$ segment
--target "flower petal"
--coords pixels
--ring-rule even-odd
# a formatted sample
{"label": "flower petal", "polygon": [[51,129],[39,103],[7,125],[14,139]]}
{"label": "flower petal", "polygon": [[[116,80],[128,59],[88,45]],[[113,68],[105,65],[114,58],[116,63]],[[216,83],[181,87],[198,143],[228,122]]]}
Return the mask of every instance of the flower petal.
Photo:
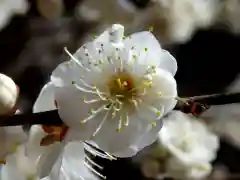
{"label": "flower petal", "polygon": [[[153,84],[152,88],[149,89],[149,91],[144,98],[143,101],[148,102],[151,104],[153,103],[151,102],[157,102],[156,106],[163,106],[164,108],[164,115],[165,115],[171,111],[176,105],[177,101],[175,99],[177,96],[177,85],[175,80],[172,75],[168,72],[159,68],[157,68],[155,74],[153,74],[152,79],[152,84]],[[161,96],[160,96],[155,92],[161,93]],[[158,98],[160,99],[156,101],[156,98]],[[160,107],[157,109],[161,109]]]}
{"label": "flower petal", "polygon": [[42,112],[56,109],[56,107],[54,103],[54,86],[52,82],[49,82],[43,87],[38,97],[37,98],[33,107],[33,111],[34,113],[38,112]]}
{"label": "flower petal", "polygon": [[14,164],[12,164],[12,163],[8,161],[9,163],[9,164],[2,167],[1,170],[1,174],[0,179],[3,180],[26,180],[26,176],[19,171],[18,170]]}
{"label": "flower petal", "polygon": [[39,178],[43,178],[49,175],[54,165],[57,161],[61,155],[61,154],[63,151],[65,144],[63,143],[55,143],[52,145],[48,146],[46,150],[40,157],[38,161],[38,172]]}
{"label": "flower petal", "polygon": [[98,178],[93,175],[85,166],[84,164],[85,156],[83,143],[79,142],[72,142],[67,144],[62,155],[62,158],[58,160],[58,161],[50,175],[48,179],[49,180],[53,180],[57,179],[66,180],[70,179],[83,180],[81,179],[88,180],[97,180]]}
{"label": "flower petal", "polygon": [[122,151],[121,151],[114,153],[115,156],[123,158],[135,156],[136,154],[144,148],[152,144],[156,140],[158,136],[158,132],[159,132],[162,126],[162,121],[157,121],[156,124],[156,126],[151,128],[148,132],[139,137],[138,141],[137,141],[134,143],[128,148]]}
{"label": "flower petal", "polygon": [[[133,51],[136,51],[137,53],[142,52],[142,54],[140,54],[139,63],[143,63],[146,64],[146,61],[149,65],[153,65],[157,67],[158,67],[161,59],[161,55],[162,51],[161,47],[157,40],[152,33],[148,32],[149,31],[145,31],[143,32],[135,33],[130,36],[123,41],[124,43],[124,47],[130,50],[131,49],[133,48]],[[136,54],[136,56],[139,56],[139,54]]]}
{"label": "flower petal", "polygon": [[[90,113],[92,109],[96,109],[100,107],[101,106],[97,103],[91,106],[85,103],[84,104],[83,97],[86,95],[72,86],[68,87],[56,89],[56,93],[55,95],[58,105],[58,111],[61,118],[67,126],[71,127],[68,133],[67,138],[69,140],[74,139],[83,140],[90,139],[93,133],[97,127],[101,120],[103,116],[102,114],[98,115],[94,118],[83,124],[81,121],[90,116]],[[88,95],[87,97],[91,99],[92,97],[92,99],[96,98],[96,96]]]}
{"label": "flower petal", "polygon": [[11,153],[13,149],[16,144],[22,143],[28,139],[27,135],[23,130],[21,126],[18,126],[14,127],[1,127],[0,130],[0,148],[1,146],[0,154],[0,158],[3,159],[5,158],[6,154]]}
{"label": "flower petal", "polygon": [[160,68],[171,73],[174,76],[176,74],[177,70],[177,62],[175,58],[167,51],[166,50],[162,50],[160,63],[159,68]]}

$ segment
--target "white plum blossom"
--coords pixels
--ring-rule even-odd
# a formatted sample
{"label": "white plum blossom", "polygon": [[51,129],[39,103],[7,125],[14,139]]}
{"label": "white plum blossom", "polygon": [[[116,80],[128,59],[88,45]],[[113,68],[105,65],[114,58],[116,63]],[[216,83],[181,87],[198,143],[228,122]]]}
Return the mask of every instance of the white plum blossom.
{"label": "white plum blossom", "polygon": [[198,120],[188,115],[178,111],[173,111],[168,117],[164,119],[164,124],[162,129],[159,133],[159,140],[162,147],[168,151],[170,155],[170,157],[167,162],[167,172],[169,176],[185,180],[186,179],[201,179],[207,176],[211,173],[212,168],[211,161],[215,159],[217,151],[219,147],[219,141],[217,136],[209,131],[205,125]]}
{"label": "white plum blossom", "polygon": [[[157,134],[160,130],[162,126],[162,117],[168,113],[175,107],[177,100],[177,93],[176,82],[174,76],[177,70],[177,64],[175,58],[168,52],[162,49],[155,37],[149,31],[136,33],[128,37],[124,37],[124,27],[118,24],[114,24],[97,38],[78,49],[76,53],[72,55],[66,48],[66,52],[72,59],[62,63],[54,70],[51,76],[51,81],[45,85],[36,101],[34,108],[34,112],[38,112],[57,109],[60,116],[63,121],[69,128],[65,141],[90,141],[99,148],[114,155],[121,157],[126,157],[135,155],[138,151],[156,140]],[[58,106],[53,105],[55,100]]]}
{"label": "white plum blossom", "polygon": [[19,145],[15,143],[12,147],[11,152],[7,155],[5,160],[6,164],[2,167],[1,172],[1,180],[36,180],[40,178],[47,176],[50,172],[52,167],[55,163],[62,152],[64,146],[62,144],[58,143],[48,146],[40,146],[40,141],[46,134],[40,126],[33,125],[30,130],[28,141]]}
{"label": "white plum blossom", "polygon": [[[215,23],[218,13],[220,7],[218,0],[180,0],[182,1],[176,0],[153,0],[155,3],[151,11],[155,13],[152,18],[156,23],[158,31],[155,30],[156,34],[160,34],[160,38],[166,38],[168,43],[183,43],[189,40],[194,34],[198,29],[207,28],[211,26]],[[161,29],[167,29],[164,31]],[[155,24],[154,25],[155,28]]]}
{"label": "white plum blossom", "polygon": [[0,29],[1,29],[8,24],[12,16],[16,14],[19,15],[25,14],[27,12],[28,8],[28,4],[27,0],[1,0],[0,5]]}

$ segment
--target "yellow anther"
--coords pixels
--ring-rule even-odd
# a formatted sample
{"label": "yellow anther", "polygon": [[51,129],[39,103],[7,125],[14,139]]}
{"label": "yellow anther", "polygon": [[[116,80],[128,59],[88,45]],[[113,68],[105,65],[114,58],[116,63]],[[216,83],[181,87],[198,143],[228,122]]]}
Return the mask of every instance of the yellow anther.
{"label": "yellow anther", "polygon": [[138,56],[134,55],[132,56],[134,61],[138,58],[136,57]]}
{"label": "yellow anther", "polygon": [[125,40],[126,38],[126,36],[123,36],[122,39]]}
{"label": "yellow anther", "polygon": [[154,119],[151,123],[152,127],[156,127],[156,121]]}
{"label": "yellow anther", "polygon": [[121,79],[119,78],[117,79],[116,80],[119,87],[119,88],[123,88],[122,87]]}
{"label": "yellow anther", "polygon": [[161,116],[161,112],[159,111],[157,111],[156,114],[157,117],[160,117]]}
{"label": "yellow anther", "polygon": [[120,132],[121,130],[121,128],[116,128],[116,132]]}
{"label": "yellow anther", "polygon": [[148,29],[149,32],[153,32],[153,26],[150,26]]}
{"label": "yellow anther", "polygon": [[145,53],[148,49],[149,48],[144,48]]}

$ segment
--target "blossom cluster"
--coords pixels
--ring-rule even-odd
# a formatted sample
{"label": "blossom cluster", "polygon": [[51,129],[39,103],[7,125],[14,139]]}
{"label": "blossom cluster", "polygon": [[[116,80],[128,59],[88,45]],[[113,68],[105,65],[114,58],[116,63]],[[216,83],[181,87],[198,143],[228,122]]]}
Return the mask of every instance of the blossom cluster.
{"label": "blossom cluster", "polygon": [[[42,89],[33,107],[33,113],[48,111],[57,109],[59,116],[64,123],[61,127],[37,125],[31,127],[26,141],[20,141],[7,135],[5,141],[11,144],[11,149],[3,150],[6,163],[1,170],[1,180],[32,180],[43,179],[47,180],[66,179],[94,179],[98,177],[107,178],[92,167],[103,169],[84,153],[84,149],[96,156],[112,160],[124,157],[133,157],[145,147],[150,145],[158,139],[163,149],[158,152],[167,152],[163,159],[166,164],[168,176],[176,178],[189,177],[200,177],[208,175],[211,169],[211,162],[215,157],[218,146],[218,138],[206,129],[204,125],[184,114],[177,111],[172,111],[178,101],[184,101],[177,94],[177,86],[174,77],[177,70],[177,62],[171,54],[162,48],[151,32],[147,31],[132,34],[128,37],[124,36],[124,26],[115,23],[98,37],[94,37],[93,41],[86,43],[72,55],[65,47],[66,53],[71,59],[58,65],[52,73],[50,80]],[[20,135],[26,134],[21,130]],[[96,149],[101,149],[101,152]]]}

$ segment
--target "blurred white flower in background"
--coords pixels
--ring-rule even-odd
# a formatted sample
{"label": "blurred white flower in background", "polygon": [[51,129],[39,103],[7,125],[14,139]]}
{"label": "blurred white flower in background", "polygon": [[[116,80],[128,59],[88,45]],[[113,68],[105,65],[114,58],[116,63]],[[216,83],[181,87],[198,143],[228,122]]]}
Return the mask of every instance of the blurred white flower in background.
{"label": "blurred white flower in background", "polygon": [[[155,3],[152,10],[155,15],[155,21],[153,17],[154,23],[152,26],[156,27],[154,28],[160,30],[155,32],[160,38],[165,38],[167,42],[178,43],[178,42],[183,43],[189,40],[192,36],[196,30],[203,28],[207,28],[211,26],[215,21],[218,14],[219,8],[219,4],[218,0],[180,0],[182,1],[176,0],[154,0]],[[166,36],[162,37],[161,36]]]}
{"label": "blurred white flower in background", "polygon": [[93,0],[89,0],[82,3],[77,8],[78,16],[80,16],[87,21],[91,21],[91,18],[86,17],[86,11],[90,12],[97,12],[98,16],[94,16],[95,13],[93,13],[94,21],[98,21],[101,26],[105,26],[113,23],[114,22],[118,22],[125,25],[129,31],[139,31],[139,29],[145,29],[149,26],[154,26],[154,33],[159,40],[163,43],[169,44],[170,43],[184,43],[190,39],[194,34],[196,30],[204,28],[208,28],[214,25],[219,14],[219,12],[222,6],[219,0],[173,0],[151,0],[146,7],[142,9],[138,9],[131,1],[125,0],[118,0],[114,1],[108,0],[104,0],[104,3],[97,3]]}
{"label": "blurred white flower in background", "polygon": [[14,127],[1,127],[0,130],[0,160],[4,160],[6,155],[12,151],[13,147],[15,147],[16,144],[19,144],[25,142],[27,139],[27,134],[23,131],[22,127],[18,126]]}
{"label": "blurred white flower in background", "polygon": [[0,29],[1,29],[8,24],[12,16],[16,14],[17,15],[22,15],[26,13],[28,9],[28,4],[27,0],[1,0],[0,5]]}
{"label": "blurred white flower in background", "polygon": [[240,10],[240,1],[238,0],[232,0],[228,1],[224,1],[222,2],[221,13],[219,14],[218,21],[222,23],[223,23],[228,26],[229,30],[233,32],[234,33],[240,33],[240,24],[239,20],[240,14],[239,8]]}
{"label": "blurred white flower in background", "polygon": [[[35,125],[31,127],[28,140],[26,142],[19,144],[16,143],[12,145],[6,158],[5,157],[6,164],[2,167],[1,172],[1,180],[36,180],[39,178],[47,176],[50,172],[52,167],[56,162],[56,161],[62,152],[63,148],[64,148],[64,144],[59,143],[55,143],[51,145],[47,146],[40,146],[40,143],[43,137],[45,137],[47,133],[44,132],[41,126]],[[16,136],[14,136],[14,137],[16,141]]]}
{"label": "blurred white flower in background", "polygon": [[[217,136],[209,131],[207,127],[201,120],[196,118],[191,115],[185,114],[179,111],[172,111],[167,117],[163,119],[164,122],[163,127],[159,133],[158,143],[153,148],[148,155],[151,159],[152,162],[158,162],[160,167],[164,166],[161,171],[159,167],[159,171],[158,174],[154,173],[155,177],[154,178],[170,177],[183,180],[190,179],[202,179],[211,174],[212,168],[211,162],[216,158],[216,154],[219,147],[219,140]],[[145,162],[144,160],[139,162],[144,166]],[[150,174],[145,170],[144,174]],[[149,172],[153,171],[150,167]]]}
{"label": "blurred white flower in background", "polygon": [[207,176],[211,173],[211,166],[210,162],[216,158],[216,152],[219,147],[219,143],[218,138],[215,134],[211,133],[203,123],[191,116],[178,111],[174,111],[168,117],[164,119],[164,125],[162,129],[159,133],[159,140],[165,150],[166,149],[171,154],[171,158],[168,161],[167,165],[168,173],[172,176],[179,176],[184,179],[200,179]]}
{"label": "blurred white flower in background", "polygon": [[71,57],[71,60],[60,64],[53,72],[51,78],[51,82],[44,86],[34,106],[34,112],[40,112],[55,109],[54,100],[56,100],[59,114],[66,125],[70,127],[65,141],[78,140],[90,140],[101,149],[119,157],[127,157],[135,155],[138,151],[154,142],[158,133],[162,126],[161,118],[173,109],[176,104],[177,94],[176,83],[174,78],[177,68],[176,60],[166,51],[161,48],[158,42],[150,32],[144,32],[136,33],[128,37],[123,36],[124,28],[122,25],[115,24],[96,39],[93,41],[84,45],[72,56],[66,49],[67,54]]}

